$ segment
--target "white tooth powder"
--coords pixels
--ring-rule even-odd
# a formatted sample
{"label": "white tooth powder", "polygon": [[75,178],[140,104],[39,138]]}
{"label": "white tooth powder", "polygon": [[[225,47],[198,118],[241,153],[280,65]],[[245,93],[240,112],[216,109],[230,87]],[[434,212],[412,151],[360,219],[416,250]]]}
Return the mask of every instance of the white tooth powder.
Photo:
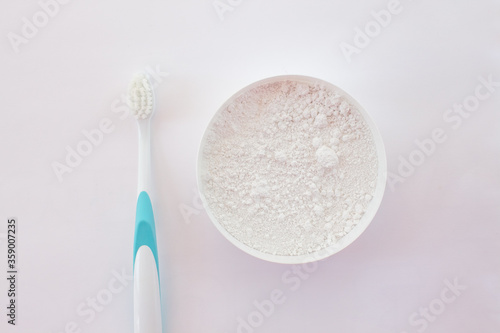
{"label": "white tooth powder", "polygon": [[378,166],[377,151],[372,132],[360,112],[344,97],[344,93],[320,82],[311,82],[289,79],[276,82],[263,83],[238,95],[223,107],[214,118],[206,133],[200,156],[201,171],[199,180],[207,207],[219,224],[238,241],[260,252],[282,256],[299,256],[313,253],[332,246],[353,229],[363,216],[373,196],[377,182]]}

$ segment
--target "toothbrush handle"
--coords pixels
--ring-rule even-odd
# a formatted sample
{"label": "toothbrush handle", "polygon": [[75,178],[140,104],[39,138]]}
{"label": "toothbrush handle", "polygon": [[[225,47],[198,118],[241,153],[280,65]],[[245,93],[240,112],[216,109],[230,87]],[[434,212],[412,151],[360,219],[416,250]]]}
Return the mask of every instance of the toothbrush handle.
{"label": "toothbrush handle", "polygon": [[154,218],[151,202],[148,194],[144,191],[139,194],[136,213],[136,222],[134,242],[134,333],[162,333],[162,321],[160,291],[157,248]]}

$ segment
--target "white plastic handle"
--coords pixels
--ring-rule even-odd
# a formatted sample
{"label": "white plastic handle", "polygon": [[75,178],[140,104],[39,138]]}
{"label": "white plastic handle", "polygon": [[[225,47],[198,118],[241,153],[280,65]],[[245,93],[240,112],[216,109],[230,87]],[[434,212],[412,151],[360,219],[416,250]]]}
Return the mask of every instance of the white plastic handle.
{"label": "white plastic handle", "polygon": [[160,290],[159,286],[157,265],[151,249],[148,246],[144,245],[138,249],[135,260],[134,271],[134,333],[162,333],[162,328]]}

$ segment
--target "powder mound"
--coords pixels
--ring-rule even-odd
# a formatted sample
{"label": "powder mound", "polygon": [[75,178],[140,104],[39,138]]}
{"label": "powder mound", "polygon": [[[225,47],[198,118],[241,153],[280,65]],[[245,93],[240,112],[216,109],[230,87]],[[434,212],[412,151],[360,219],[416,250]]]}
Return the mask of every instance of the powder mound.
{"label": "powder mound", "polygon": [[258,251],[275,255],[294,256],[309,254],[334,245],[357,226],[366,212],[374,193],[378,170],[378,163],[376,149],[372,134],[362,115],[343,93],[331,87],[316,83],[288,80],[265,83],[245,91],[231,100],[216,115],[206,133],[200,163],[202,168],[200,185],[209,209],[220,225],[239,241]]}
{"label": "powder mound", "polygon": [[319,128],[322,128],[327,126],[328,125],[327,116],[324,114],[319,114],[315,117],[314,124],[315,126]]}
{"label": "powder mound", "polygon": [[316,152],[316,156],[319,163],[325,168],[329,168],[336,167],[339,163],[339,159],[334,150],[324,145],[323,144]]}

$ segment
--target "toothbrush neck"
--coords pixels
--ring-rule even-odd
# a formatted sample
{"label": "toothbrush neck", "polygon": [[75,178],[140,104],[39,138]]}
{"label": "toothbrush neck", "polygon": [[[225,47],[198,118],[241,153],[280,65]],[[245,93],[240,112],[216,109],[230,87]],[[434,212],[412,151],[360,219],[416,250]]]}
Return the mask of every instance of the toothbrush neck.
{"label": "toothbrush neck", "polygon": [[139,143],[138,178],[138,194],[145,190],[147,193],[151,193],[151,159],[150,136],[150,125],[149,121],[141,121],[139,124]]}

